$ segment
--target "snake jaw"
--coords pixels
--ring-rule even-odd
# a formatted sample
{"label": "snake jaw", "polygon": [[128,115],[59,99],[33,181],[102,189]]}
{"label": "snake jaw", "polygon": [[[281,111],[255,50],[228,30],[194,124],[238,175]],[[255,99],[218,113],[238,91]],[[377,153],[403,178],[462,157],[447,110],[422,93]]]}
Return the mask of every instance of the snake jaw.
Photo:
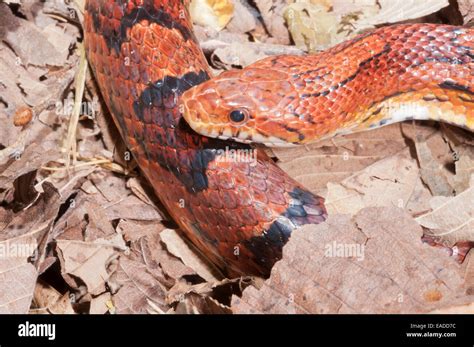
{"label": "snake jaw", "polygon": [[202,117],[196,109],[190,109],[185,103],[183,117],[192,129],[199,134],[209,137],[223,140],[227,140],[231,139],[237,142],[247,144],[258,143],[263,144],[268,147],[296,147],[297,145],[286,141],[275,136],[260,133],[255,127],[245,125],[241,126],[234,126],[227,123],[211,123],[201,119]]}

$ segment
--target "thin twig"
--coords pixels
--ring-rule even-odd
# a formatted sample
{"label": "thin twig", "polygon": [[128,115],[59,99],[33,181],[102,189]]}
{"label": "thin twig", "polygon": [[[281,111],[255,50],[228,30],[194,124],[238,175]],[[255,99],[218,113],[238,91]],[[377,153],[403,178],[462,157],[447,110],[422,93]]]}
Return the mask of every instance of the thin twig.
{"label": "thin twig", "polygon": [[79,45],[80,58],[80,62],[78,71],[75,80],[75,96],[74,105],[69,124],[65,147],[66,149],[66,168],[69,169],[70,163],[70,158],[72,153],[73,159],[73,163],[75,163],[77,159],[77,143],[75,138],[81,109],[81,104],[84,92],[87,68],[87,61],[85,55],[85,50],[83,45]]}

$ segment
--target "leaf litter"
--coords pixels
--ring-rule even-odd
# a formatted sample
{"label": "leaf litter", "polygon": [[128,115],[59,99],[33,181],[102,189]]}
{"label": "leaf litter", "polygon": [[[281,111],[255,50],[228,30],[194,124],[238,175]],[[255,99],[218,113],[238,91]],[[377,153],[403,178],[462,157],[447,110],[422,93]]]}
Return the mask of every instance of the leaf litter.
{"label": "leaf litter", "polygon": [[[10,1],[0,4],[0,248],[0,313],[250,313],[363,313],[473,312],[474,262],[469,251],[472,241],[474,148],[471,134],[449,126],[416,122],[392,125],[366,133],[351,134],[299,148],[267,150],[281,168],[312,191],[326,197],[330,218],[326,223],[297,229],[284,249],[282,260],[276,264],[269,279],[243,277],[229,280],[209,265],[187,242],[139,174],[133,158],[121,142],[82,55],[81,29],[83,1],[38,3]],[[430,0],[428,4],[411,1],[365,1],[313,0],[309,1],[263,0],[250,1],[204,0],[194,2],[195,10],[209,15],[194,28],[216,74],[225,69],[245,66],[261,58],[278,54],[300,54],[325,48],[375,26],[400,21],[441,20],[471,22],[474,13],[469,1],[458,0],[458,14],[446,0]]]}

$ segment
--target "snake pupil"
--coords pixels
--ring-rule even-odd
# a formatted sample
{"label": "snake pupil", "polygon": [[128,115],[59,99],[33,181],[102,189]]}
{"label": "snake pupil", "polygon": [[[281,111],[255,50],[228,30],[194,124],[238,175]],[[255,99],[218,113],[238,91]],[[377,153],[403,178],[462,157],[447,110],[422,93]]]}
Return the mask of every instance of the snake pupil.
{"label": "snake pupil", "polygon": [[246,112],[243,110],[238,109],[230,112],[230,119],[232,122],[239,123],[243,122],[246,118]]}

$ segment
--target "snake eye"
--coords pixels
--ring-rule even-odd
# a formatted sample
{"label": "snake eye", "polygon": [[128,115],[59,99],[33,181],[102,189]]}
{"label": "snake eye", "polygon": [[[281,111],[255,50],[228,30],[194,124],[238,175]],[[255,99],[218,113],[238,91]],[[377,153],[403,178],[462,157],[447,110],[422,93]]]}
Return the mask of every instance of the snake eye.
{"label": "snake eye", "polygon": [[245,109],[234,109],[236,110],[232,110],[229,115],[230,120],[234,123],[240,124],[247,120],[249,115],[248,116],[248,111]]}

